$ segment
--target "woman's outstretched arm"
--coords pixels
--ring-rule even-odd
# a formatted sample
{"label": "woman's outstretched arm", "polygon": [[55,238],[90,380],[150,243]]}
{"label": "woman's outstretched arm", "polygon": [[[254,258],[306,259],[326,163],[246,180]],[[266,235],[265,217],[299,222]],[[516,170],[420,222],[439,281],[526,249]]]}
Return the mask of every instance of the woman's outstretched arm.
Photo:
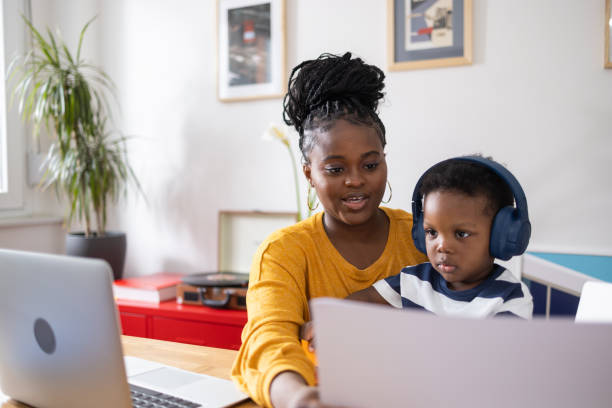
{"label": "woman's outstretched arm", "polygon": [[367,288],[353,293],[346,297],[346,299],[350,300],[366,302],[371,303],[376,303],[390,305],[378,292],[373,286]]}
{"label": "woman's outstretched arm", "polygon": [[247,302],[249,319],[242,333],[242,344],[232,370],[232,379],[260,405],[267,407],[274,406],[270,393],[272,381],[282,373],[290,372],[302,379],[303,384],[315,384],[314,366],[302,349],[299,338],[299,328],[303,324],[308,305],[305,291],[305,256],[300,251],[300,246],[291,239],[285,239],[280,242],[273,240],[264,242],[259,248],[254,260],[250,276]]}

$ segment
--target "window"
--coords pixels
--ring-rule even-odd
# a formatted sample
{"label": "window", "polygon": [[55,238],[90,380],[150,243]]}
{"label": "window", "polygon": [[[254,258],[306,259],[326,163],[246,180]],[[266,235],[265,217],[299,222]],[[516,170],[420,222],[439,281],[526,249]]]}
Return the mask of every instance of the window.
{"label": "window", "polygon": [[[0,193],[5,193],[7,189],[7,169],[6,130],[6,110],[5,103],[6,97],[2,97],[0,100]],[[0,56],[4,61],[4,30],[3,17],[4,13],[0,10],[0,36]],[[5,81],[0,81],[0,95],[7,95],[5,89]],[[0,78],[5,78],[6,75],[4,71],[4,63],[0,69]]]}
{"label": "window", "polygon": [[10,90],[6,89],[6,69],[11,57],[17,53],[23,53],[25,42],[25,32],[22,20],[20,16],[28,3],[27,1],[3,1],[0,10],[0,126],[0,210],[13,210],[23,208],[24,164],[24,126],[18,113],[16,106],[8,106]]}

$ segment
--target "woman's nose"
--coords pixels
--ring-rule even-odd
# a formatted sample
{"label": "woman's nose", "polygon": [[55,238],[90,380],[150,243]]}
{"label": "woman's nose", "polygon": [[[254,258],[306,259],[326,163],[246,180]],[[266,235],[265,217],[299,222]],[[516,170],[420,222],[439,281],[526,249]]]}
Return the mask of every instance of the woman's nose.
{"label": "woman's nose", "polygon": [[358,187],[364,184],[364,179],[358,170],[354,170],[346,173],[345,184],[347,186],[355,187]]}

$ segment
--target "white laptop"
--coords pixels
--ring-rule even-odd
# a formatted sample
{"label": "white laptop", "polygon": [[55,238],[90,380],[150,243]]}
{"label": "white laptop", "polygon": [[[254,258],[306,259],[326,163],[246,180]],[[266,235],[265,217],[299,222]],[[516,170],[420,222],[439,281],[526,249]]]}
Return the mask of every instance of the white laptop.
{"label": "white laptop", "polygon": [[595,408],[612,406],[612,324],[576,324],[569,320],[557,321],[526,321],[510,318],[480,320],[437,317],[426,312],[393,309],[385,306],[336,299],[320,298],[311,301],[319,366],[318,375],[322,402],[332,405],[358,407],[453,407],[457,408],[500,407],[584,407]]}
{"label": "white laptop", "polygon": [[[129,382],[151,390],[160,398],[162,393],[172,395],[177,402],[190,401],[186,406],[214,408],[232,405],[249,397],[236,389],[231,381],[195,373],[132,357],[123,358],[117,312],[112,293],[112,273],[107,263],[100,260],[4,250],[0,250],[0,388],[3,393],[19,401],[41,408],[102,407],[124,408],[132,406],[125,365],[127,365]],[[151,391],[138,389],[151,395]]]}
{"label": "white laptop", "polygon": [[575,319],[576,322],[605,322],[612,323],[612,283],[597,281],[587,281],[583,285]]}

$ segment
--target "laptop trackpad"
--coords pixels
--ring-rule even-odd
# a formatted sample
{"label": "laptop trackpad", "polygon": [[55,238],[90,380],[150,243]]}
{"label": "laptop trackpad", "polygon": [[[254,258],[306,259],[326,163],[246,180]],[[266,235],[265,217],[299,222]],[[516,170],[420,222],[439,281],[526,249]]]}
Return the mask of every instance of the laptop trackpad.
{"label": "laptop trackpad", "polygon": [[185,386],[198,381],[202,381],[202,375],[194,374],[185,371],[164,367],[160,368],[130,377],[130,381],[138,382],[140,384],[158,388],[173,389]]}

